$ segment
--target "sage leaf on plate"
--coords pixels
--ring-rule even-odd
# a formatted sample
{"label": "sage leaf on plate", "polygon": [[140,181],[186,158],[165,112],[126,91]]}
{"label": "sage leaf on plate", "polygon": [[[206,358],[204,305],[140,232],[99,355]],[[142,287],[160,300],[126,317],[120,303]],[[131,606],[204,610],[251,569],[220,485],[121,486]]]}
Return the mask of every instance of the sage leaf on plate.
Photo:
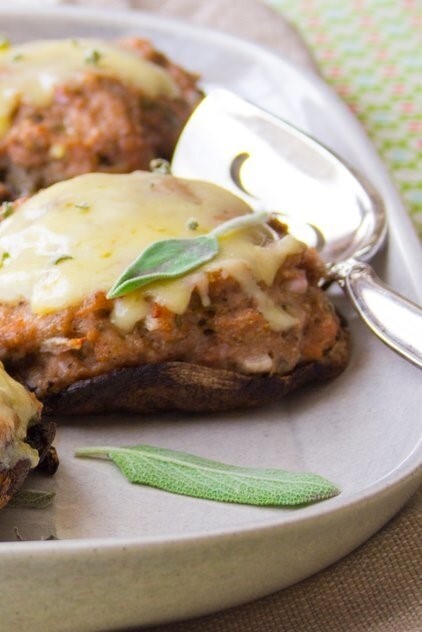
{"label": "sage leaf on plate", "polygon": [[55,492],[26,489],[19,491],[12,497],[7,506],[9,507],[20,508],[43,509],[50,506],[55,496]]}
{"label": "sage leaf on plate", "polygon": [[211,500],[234,503],[266,506],[288,506],[301,505],[329,498],[339,493],[339,489],[321,476],[309,473],[294,473],[276,469],[265,469],[247,468],[229,465],[185,453],[147,445],[138,445],[130,447],[96,447],[82,448],[76,451],[76,456],[81,457],[105,458],[113,461],[130,482],[146,485],[179,494]]}
{"label": "sage leaf on plate", "polygon": [[206,235],[199,236],[194,238],[161,240],[153,243],[144,250],[135,261],[130,264],[124,271],[107,294],[107,298],[118,298],[155,281],[173,279],[185,274],[214,258],[218,254],[219,246],[217,238],[226,233],[263,223],[269,218],[269,213],[262,211],[236,217],[218,226]]}

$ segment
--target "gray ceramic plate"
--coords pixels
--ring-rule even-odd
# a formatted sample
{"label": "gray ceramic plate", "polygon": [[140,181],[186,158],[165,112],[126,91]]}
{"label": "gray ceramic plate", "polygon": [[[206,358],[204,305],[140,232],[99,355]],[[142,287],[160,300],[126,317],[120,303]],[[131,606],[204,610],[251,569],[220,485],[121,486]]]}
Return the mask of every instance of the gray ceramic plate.
{"label": "gray ceramic plate", "polygon": [[[33,477],[29,486],[57,490],[53,508],[44,511],[5,509],[0,517],[0,630],[63,631],[102,631],[196,616],[251,600],[301,580],[345,555],[378,530],[404,503],[417,486],[420,457],[420,373],[373,338],[337,293],[333,299],[349,318],[354,342],[352,362],[344,374],[332,383],[307,389],[278,405],[255,411],[208,417],[189,416],[81,418],[61,423],[57,444],[62,464],[54,481]],[[417,270],[422,269],[419,245],[400,202],[374,150],[350,112],[316,76],[302,74],[271,53],[228,36],[139,13],[112,13],[65,9],[40,11],[0,8],[0,30],[16,41],[30,38],[92,35],[111,38],[129,34],[146,36],[176,60],[203,75],[207,82],[225,86],[285,117],[326,143],[366,174],[380,190],[388,207],[391,239],[387,250],[374,262],[380,275],[403,293],[417,299]],[[325,502],[300,510],[263,509],[200,501],[128,484],[110,463],[75,459],[72,452],[78,446],[131,444],[138,441],[187,451],[234,464],[316,471],[342,486],[342,495]],[[28,541],[14,543],[14,525]],[[53,533],[60,541],[38,541]]]}

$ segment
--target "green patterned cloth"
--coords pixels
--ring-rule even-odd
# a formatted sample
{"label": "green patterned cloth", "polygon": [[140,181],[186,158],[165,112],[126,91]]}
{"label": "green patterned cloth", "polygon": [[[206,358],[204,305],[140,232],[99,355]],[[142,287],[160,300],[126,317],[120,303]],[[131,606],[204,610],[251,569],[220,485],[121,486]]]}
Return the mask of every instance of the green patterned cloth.
{"label": "green patterned cloth", "polygon": [[322,73],[347,103],[363,124],[391,173],[417,230],[422,238],[422,4],[420,0],[265,0],[273,7],[280,10],[298,29],[307,42],[321,68]]}

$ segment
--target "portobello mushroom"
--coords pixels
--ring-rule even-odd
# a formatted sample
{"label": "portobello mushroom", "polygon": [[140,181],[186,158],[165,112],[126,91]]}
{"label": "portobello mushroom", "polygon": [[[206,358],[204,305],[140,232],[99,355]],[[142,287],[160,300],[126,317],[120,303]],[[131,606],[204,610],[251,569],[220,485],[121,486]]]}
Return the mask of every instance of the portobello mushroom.
{"label": "portobello mushroom", "polygon": [[250,375],[183,362],[172,362],[118,369],[90,379],[79,381],[57,393],[47,396],[45,403],[46,414],[89,414],[116,410],[139,413],[175,410],[194,412],[214,412],[253,407],[276,401],[288,393],[309,382],[326,380],[337,376],[345,367],[349,353],[349,337],[346,329],[340,329],[338,339],[321,360],[302,364],[285,375],[268,374]]}
{"label": "portobello mushroom", "polygon": [[[319,285],[326,271],[316,252],[291,236],[273,219],[259,219],[242,200],[210,183],[177,179],[169,175],[136,172],[124,175],[88,174],[54,185],[20,204],[0,225],[0,252],[4,259],[0,272],[0,356],[10,372],[44,401],[46,413],[74,414],[124,410],[139,412],[156,410],[215,411],[262,404],[276,399],[307,382],[332,378],[343,370],[349,358],[348,330]],[[181,240],[184,247],[166,261],[167,268],[145,266],[145,254],[153,246],[162,252]],[[199,259],[186,270],[183,266],[194,250],[199,243]],[[203,258],[211,242],[217,244],[215,253]]]}
{"label": "portobello mushroom", "polygon": [[42,406],[35,396],[8,375],[0,362],[0,508],[6,505],[14,494],[18,491],[31,469],[38,468],[52,474],[56,471],[58,464],[56,452],[51,446],[55,433],[55,423],[46,419],[41,419],[41,412]]}

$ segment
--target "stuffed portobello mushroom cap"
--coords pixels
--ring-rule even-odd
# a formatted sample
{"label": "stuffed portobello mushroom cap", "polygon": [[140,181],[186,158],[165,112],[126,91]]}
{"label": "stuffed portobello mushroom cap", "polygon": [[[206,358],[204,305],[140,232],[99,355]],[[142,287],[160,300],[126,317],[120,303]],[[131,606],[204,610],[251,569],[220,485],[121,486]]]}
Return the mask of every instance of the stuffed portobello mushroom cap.
{"label": "stuffed portobello mushroom cap", "polygon": [[169,239],[193,239],[207,234],[225,221],[252,213],[243,201],[210,183],[177,179],[169,175],[136,172],[128,175],[88,174],[56,184],[20,204],[0,226],[0,356],[11,374],[36,393],[48,412],[70,414],[124,410],[136,412],[159,410],[213,411],[258,405],[282,396],[306,382],[331,378],[343,370],[349,357],[349,337],[346,328],[319,284],[326,271],[316,252],[284,232],[283,227],[275,221],[233,230],[218,238],[218,255],[177,278],[160,279],[113,299],[108,292],[122,272],[151,244]]}
{"label": "stuffed portobello mushroom cap", "polygon": [[0,202],[30,194],[53,183],[87,172],[127,173],[137,169],[147,169],[153,158],[170,158],[183,125],[201,97],[196,76],[178,66],[158,51],[146,40],[131,38],[114,43],[90,39],[43,40],[12,46],[3,42],[0,48]]}

